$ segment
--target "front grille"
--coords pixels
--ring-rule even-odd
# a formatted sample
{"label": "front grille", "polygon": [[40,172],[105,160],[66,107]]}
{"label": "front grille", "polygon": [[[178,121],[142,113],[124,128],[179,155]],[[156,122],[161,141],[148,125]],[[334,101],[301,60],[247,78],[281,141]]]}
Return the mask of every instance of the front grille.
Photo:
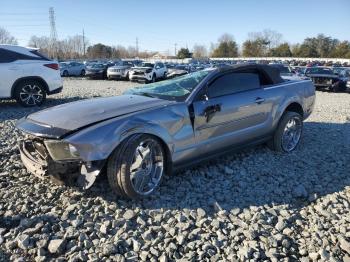
{"label": "front grille", "polygon": [[134,75],[144,75],[144,72],[140,71],[136,71],[135,70]]}
{"label": "front grille", "polygon": [[313,81],[315,84],[325,85],[332,84],[332,79],[323,78],[319,77],[315,77],[314,76]]}

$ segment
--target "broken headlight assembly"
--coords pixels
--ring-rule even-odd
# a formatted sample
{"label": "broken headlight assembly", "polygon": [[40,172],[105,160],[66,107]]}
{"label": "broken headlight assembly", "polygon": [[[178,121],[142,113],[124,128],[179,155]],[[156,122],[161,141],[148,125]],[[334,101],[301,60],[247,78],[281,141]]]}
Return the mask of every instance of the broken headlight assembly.
{"label": "broken headlight assembly", "polygon": [[75,160],[79,159],[80,156],[75,146],[71,144],[64,141],[56,140],[46,140],[44,142],[49,153],[53,160],[57,161],[68,160]]}

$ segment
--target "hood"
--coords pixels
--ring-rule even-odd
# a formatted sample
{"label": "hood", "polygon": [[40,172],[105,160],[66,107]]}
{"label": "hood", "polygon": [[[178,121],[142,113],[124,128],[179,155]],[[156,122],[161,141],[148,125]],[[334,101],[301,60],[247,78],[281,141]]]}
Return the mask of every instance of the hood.
{"label": "hood", "polygon": [[134,95],[122,95],[120,96],[90,99],[64,104],[46,109],[32,114],[18,121],[17,126],[18,128],[27,133],[38,135],[54,137],[59,137],[67,133],[90,125],[99,122],[120,116],[136,112],[169,104],[171,101],[164,100],[142,96]]}
{"label": "hood", "polygon": [[152,67],[133,67],[130,69],[137,71],[146,71],[148,69],[152,69]]}
{"label": "hood", "polygon": [[327,78],[339,78],[339,77],[338,75],[330,74],[307,74],[308,77],[312,77]]}
{"label": "hood", "polygon": [[113,67],[109,67],[109,69],[127,69],[131,67],[129,66],[111,66]]}

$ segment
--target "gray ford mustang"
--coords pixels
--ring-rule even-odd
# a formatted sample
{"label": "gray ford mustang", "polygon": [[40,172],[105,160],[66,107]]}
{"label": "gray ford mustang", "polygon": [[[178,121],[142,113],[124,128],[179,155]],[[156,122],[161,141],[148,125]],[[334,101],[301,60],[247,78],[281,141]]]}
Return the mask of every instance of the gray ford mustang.
{"label": "gray ford mustang", "polygon": [[90,99],[60,105],[34,113],[18,121],[17,127],[25,133],[26,137],[20,144],[21,159],[30,172],[40,177],[48,177],[57,182],[89,188],[103,169],[105,168],[111,188],[119,195],[132,198],[148,196],[158,187],[163,176],[218,154],[225,153],[245,146],[267,142],[275,151],[290,152],[296,148],[301,138],[303,122],[312,112],[315,96],[315,88],[310,80],[286,81],[280,78],[278,70],[268,66],[251,64],[224,67],[196,72],[173,79],[131,89],[122,96]]}

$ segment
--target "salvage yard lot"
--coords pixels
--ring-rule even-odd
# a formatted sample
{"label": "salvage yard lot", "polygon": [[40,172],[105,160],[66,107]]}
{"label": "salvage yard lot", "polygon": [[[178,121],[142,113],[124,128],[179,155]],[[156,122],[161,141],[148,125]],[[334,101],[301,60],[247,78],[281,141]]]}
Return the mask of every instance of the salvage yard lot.
{"label": "salvage yard lot", "polygon": [[[17,144],[22,135],[14,128],[16,120],[39,109],[21,107],[13,101],[0,101],[0,261],[22,257],[28,260],[57,258],[101,261],[114,254],[116,261],[123,257],[137,261],[177,260],[181,259],[202,261],[210,257],[214,261],[250,258],[257,260],[282,260],[287,257],[299,260],[303,257],[328,261],[350,258],[350,226],[350,175],[350,93],[339,93],[317,92],[314,112],[306,122],[302,141],[297,150],[289,154],[276,153],[263,146],[228,155],[164,179],[156,193],[144,200],[134,201],[118,198],[110,190],[106,180],[102,175],[92,188],[85,192],[66,187],[60,187],[34,177],[27,172],[21,163]],[[92,97],[117,95],[138,84],[125,81],[108,81],[65,78],[63,92],[48,98],[46,107]]]}

